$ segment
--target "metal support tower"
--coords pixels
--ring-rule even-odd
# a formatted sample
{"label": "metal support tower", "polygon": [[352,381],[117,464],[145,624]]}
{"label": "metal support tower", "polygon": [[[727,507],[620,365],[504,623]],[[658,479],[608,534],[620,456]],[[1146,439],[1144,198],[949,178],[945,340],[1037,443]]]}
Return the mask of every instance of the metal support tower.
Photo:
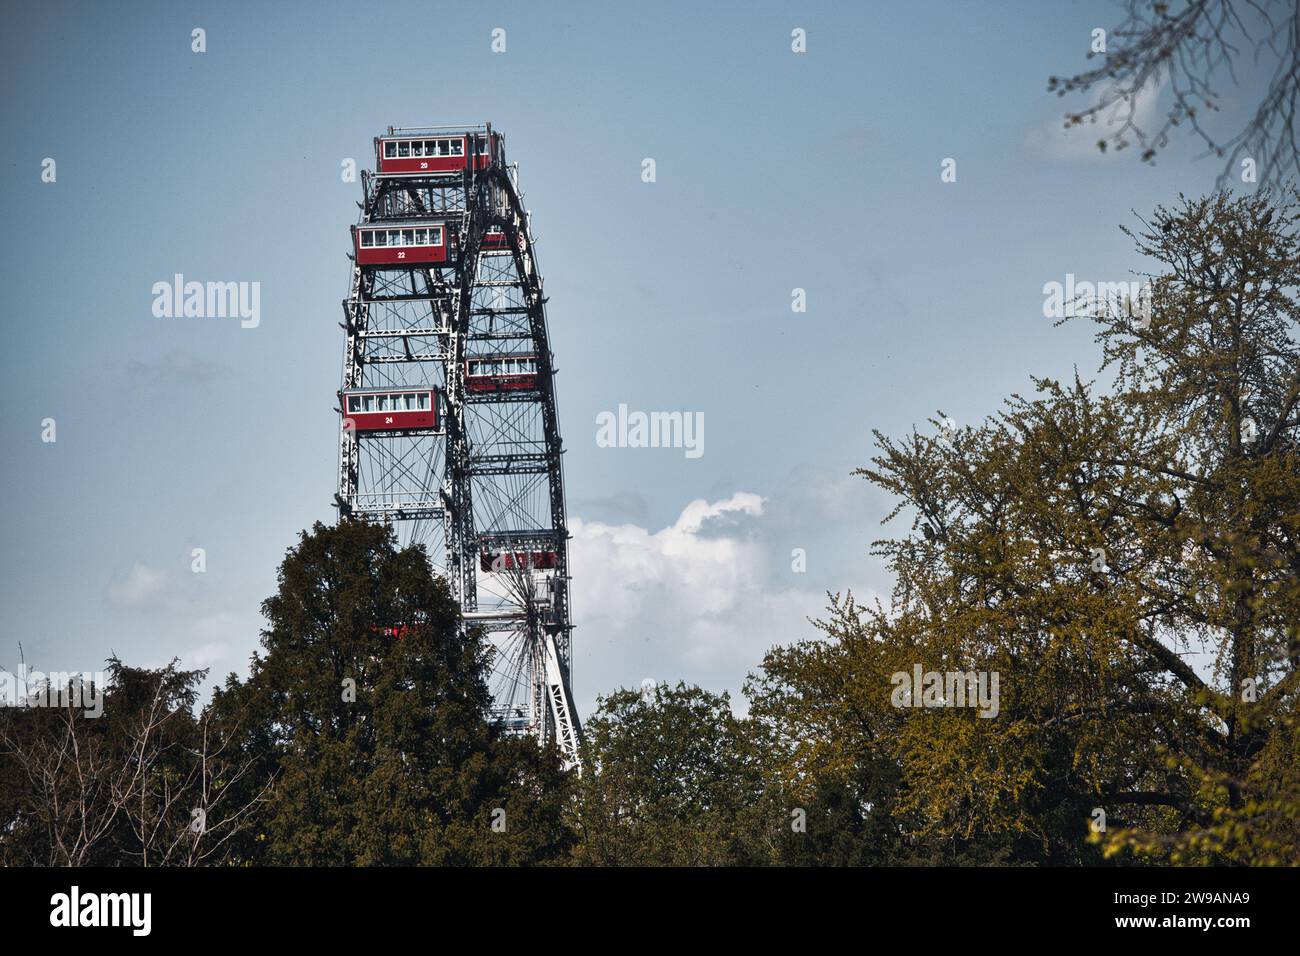
{"label": "metal support tower", "polygon": [[[393,524],[403,544],[421,544],[451,587],[466,627],[478,628],[491,646],[492,717],[509,730],[557,745],[567,766],[579,767],[580,722],[572,702],[568,538],[553,366],[545,313],[546,300],[529,223],[517,185],[517,168],[506,165],[503,136],[488,126],[453,128],[467,140],[465,169],[453,173],[363,174],[360,226],[390,222],[443,224],[449,240],[449,260],[435,267],[353,265],[349,295],[343,302],[345,343],[341,389],[435,386],[441,397],[437,432],[358,432],[342,413],[336,504],[340,516]],[[466,388],[466,360],[483,354],[535,357],[537,373],[532,388],[476,392]],[[388,128],[388,136],[448,136],[451,127]],[[540,554],[555,557],[543,562],[516,558]],[[481,152],[491,157],[484,168],[474,168]],[[496,241],[483,247],[489,229]]]}

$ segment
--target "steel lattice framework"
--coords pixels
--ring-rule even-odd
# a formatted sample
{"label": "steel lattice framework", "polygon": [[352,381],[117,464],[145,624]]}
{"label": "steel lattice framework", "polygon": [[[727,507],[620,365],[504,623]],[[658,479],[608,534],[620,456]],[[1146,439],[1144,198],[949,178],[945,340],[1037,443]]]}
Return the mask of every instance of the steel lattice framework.
{"label": "steel lattice framework", "polygon": [[[360,227],[389,223],[442,225],[447,239],[448,261],[419,267],[362,264],[354,246],[350,292],[343,304],[345,343],[339,410],[342,418],[336,502],[341,519],[358,518],[393,524],[403,544],[422,544],[453,590],[467,627],[478,628],[490,644],[493,717],[511,731],[555,743],[569,766],[577,766],[580,728],[571,693],[571,631],[566,519],[560,434],[542,283],[529,222],[517,185],[517,166],[506,165],[502,134],[484,127],[389,127],[388,136],[464,136],[468,161],[456,172],[386,174],[376,141],[376,172],[363,171]],[[361,430],[349,416],[342,396],[355,389],[436,388],[439,410],[435,430]],[[535,358],[536,376],[528,388],[477,392],[466,387],[467,361],[483,354]]]}

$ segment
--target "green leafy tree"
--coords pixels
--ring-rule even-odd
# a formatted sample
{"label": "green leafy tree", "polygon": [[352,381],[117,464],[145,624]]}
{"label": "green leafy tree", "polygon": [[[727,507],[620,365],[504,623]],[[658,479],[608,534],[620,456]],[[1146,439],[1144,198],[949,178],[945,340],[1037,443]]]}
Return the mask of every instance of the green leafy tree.
{"label": "green leafy tree", "polygon": [[1011,851],[1011,840],[973,828],[929,826],[925,814],[916,808],[915,787],[929,784],[913,776],[903,754],[907,715],[889,704],[890,676],[905,666],[910,672],[913,653],[891,644],[892,637],[878,628],[889,616],[837,595],[832,598],[832,620],[818,623],[833,639],[803,641],[768,651],[759,673],[750,677],[745,691],[751,699],[751,719],[765,727],[765,764],[771,792],[783,794],[782,803],[806,810],[806,834],[782,833],[779,862],[797,865],[932,865],[1003,863]]}
{"label": "green leafy tree", "polygon": [[484,642],[459,627],[457,608],[442,579],[434,577],[422,548],[398,549],[389,529],[361,522],[345,522],[333,528],[317,524],[284,559],[278,592],[262,605],[268,624],[247,682],[231,676],[214,697],[213,708],[245,754],[262,762],[262,775],[275,777],[275,788],[254,832],[234,850],[229,861],[329,865],[538,863],[564,857],[572,838],[561,817],[569,784],[553,751],[541,751],[533,742],[505,737],[489,721]]}
{"label": "green leafy tree", "polygon": [[598,711],[584,725],[584,773],[579,787],[574,824],[580,839],[573,858],[580,864],[702,866],[763,863],[774,854],[773,833],[782,813],[765,802],[762,751],[746,720],[733,715],[729,698],[679,683],[674,687],[659,684],[652,694],[623,689],[601,700]]}
{"label": "green leafy tree", "polygon": [[[1294,820],[1300,811],[1294,760],[1300,605],[1300,353],[1296,341],[1298,256],[1295,205],[1262,196],[1234,199],[1223,194],[1159,210],[1135,237],[1139,250],[1159,265],[1149,316],[1118,307],[1094,314],[1109,387],[1036,379],[1034,396],[1010,398],[1003,414],[944,438],[915,431],[901,442],[877,435],[880,452],[860,474],[896,496],[898,514],[912,517],[911,533],[875,543],[897,577],[890,607],[861,608],[850,598],[833,602],[824,640],[775,651],[767,657],[754,708],[778,729],[788,779],[843,781],[865,761],[894,760],[901,772],[901,790],[890,810],[916,846],[962,861],[1078,863],[1119,856],[1187,862],[1279,863],[1300,860]],[[998,716],[981,718],[979,709],[895,707],[895,678],[919,664],[927,670],[1000,675]]]}

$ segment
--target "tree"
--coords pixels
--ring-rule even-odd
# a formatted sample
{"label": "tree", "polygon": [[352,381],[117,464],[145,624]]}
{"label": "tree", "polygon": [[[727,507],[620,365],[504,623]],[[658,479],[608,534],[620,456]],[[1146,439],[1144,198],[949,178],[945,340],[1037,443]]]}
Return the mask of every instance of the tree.
{"label": "tree", "polygon": [[[850,598],[833,600],[824,641],[770,653],[754,712],[773,719],[786,740],[788,776],[839,781],[866,761],[889,759],[901,769],[902,786],[891,813],[917,845],[992,860],[1057,863],[1097,861],[1099,853],[1188,862],[1295,862],[1300,793],[1294,761],[1300,656],[1300,352],[1295,339],[1299,261],[1295,202],[1221,195],[1160,209],[1135,237],[1139,250],[1158,264],[1150,320],[1117,308],[1094,315],[1110,388],[1036,378],[1034,397],[1011,396],[1002,414],[945,438],[915,431],[902,442],[877,434],[879,453],[860,474],[897,497],[894,513],[913,517],[909,534],[875,543],[897,577],[890,607],[861,608]],[[999,678],[995,716],[940,694],[899,698],[896,691],[919,664],[924,671]]]}
{"label": "tree", "polygon": [[602,699],[595,715],[584,724],[584,775],[579,785],[575,827],[579,837],[574,861],[589,865],[649,865],[704,866],[768,862],[773,851],[770,837],[785,816],[765,802],[760,748],[745,720],[732,713],[729,697],[679,683],[674,687],[659,684],[651,695],[624,689]]}
{"label": "tree", "polygon": [[[1258,170],[1260,185],[1279,185],[1300,175],[1300,147],[1297,143],[1297,108],[1300,104],[1300,2],[1288,0],[1125,0],[1127,18],[1107,38],[1108,49],[1088,53],[1105,58],[1102,65],[1071,77],[1049,77],[1048,89],[1061,96],[1096,90],[1092,105],[1066,115],[1066,127],[1106,120],[1112,127],[1098,141],[1099,150],[1125,149],[1136,140],[1143,160],[1151,163],[1178,127],[1188,128],[1209,153],[1228,159],[1218,185],[1223,186],[1240,159],[1250,158]],[[1206,116],[1219,111],[1220,97],[1216,86],[1226,78],[1235,82],[1240,56],[1249,49],[1255,62],[1273,65],[1269,86],[1247,121],[1235,133],[1221,137],[1206,127]],[[1141,99],[1155,96],[1167,80],[1172,101],[1158,127],[1143,127],[1139,119]]]}
{"label": "tree", "polygon": [[541,751],[533,742],[505,737],[488,719],[487,662],[480,635],[460,628],[457,608],[443,580],[434,577],[422,548],[397,549],[391,529],[361,522],[344,522],[333,528],[317,524],[286,557],[279,571],[279,591],[262,605],[268,624],[246,682],[231,675],[211,705],[222,727],[236,728],[241,752],[262,763],[262,775],[276,774],[275,789],[259,820],[259,831],[238,846],[230,861],[320,865],[527,863],[563,858],[572,839],[561,819],[568,783],[554,751]]}
{"label": "tree", "polygon": [[[807,833],[783,835],[779,861],[796,865],[945,865],[998,863],[1007,859],[1012,842],[995,829],[961,825],[973,811],[956,798],[950,826],[933,826],[917,800],[933,782],[931,773],[915,774],[915,761],[908,758],[908,715],[889,705],[890,676],[902,668],[911,669],[916,649],[893,644],[897,633],[886,630],[889,614],[860,607],[851,596],[832,595],[832,621],[817,623],[832,640],[805,640],[770,650],[745,689],[752,701],[751,718],[766,727],[768,773],[771,789],[785,794],[784,803],[806,810]],[[933,776],[945,781],[955,767],[936,767]]]}
{"label": "tree", "polygon": [[77,695],[46,686],[40,696],[61,706],[0,710],[0,863],[7,865],[196,865],[216,860],[246,827],[266,788],[251,781],[252,762],[235,760],[215,734],[207,716],[195,717],[196,688],[206,671],[179,671],[175,662],[156,670],[131,668],[111,658],[100,716],[89,715],[76,705]]}

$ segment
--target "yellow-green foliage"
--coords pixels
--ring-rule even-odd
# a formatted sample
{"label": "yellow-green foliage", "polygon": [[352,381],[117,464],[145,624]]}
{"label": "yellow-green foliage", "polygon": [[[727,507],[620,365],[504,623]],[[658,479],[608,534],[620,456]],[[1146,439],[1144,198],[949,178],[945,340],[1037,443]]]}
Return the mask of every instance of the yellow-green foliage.
{"label": "yellow-green foliage", "polygon": [[[1180,862],[1300,863],[1296,698],[1300,676],[1300,352],[1297,347],[1297,207],[1292,203],[1221,195],[1159,210],[1133,238],[1157,268],[1150,325],[1122,310],[1093,315],[1104,356],[1100,381],[1035,379],[1032,395],[1010,397],[1001,415],[943,436],[939,419],[899,440],[877,434],[878,454],[860,474],[897,498],[892,518],[911,518],[911,533],[876,542],[898,582],[889,608],[861,609],[850,597],[836,600],[822,628],[830,638],[772,652],[752,686],[756,711],[780,729],[783,774],[803,783],[842,775],[867,753],[900,765],[903,792],[892,811],[920,843],[1004,837],[1019,848],[1039,844],[1041,860],[1164,859]],[[974,710],[892,707],[890,675],[923,668],[1000,673],[999,716],[982,720]],[[1106,813],[1105,833],[1089,832],[1097,807]]]}

